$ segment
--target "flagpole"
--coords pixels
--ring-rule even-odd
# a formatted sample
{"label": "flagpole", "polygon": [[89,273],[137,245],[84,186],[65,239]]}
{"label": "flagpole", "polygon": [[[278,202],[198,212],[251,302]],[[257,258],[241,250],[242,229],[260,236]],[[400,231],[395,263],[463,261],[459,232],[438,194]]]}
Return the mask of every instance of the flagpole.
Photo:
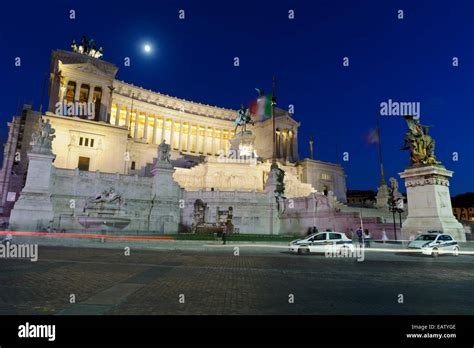
{"label": "flagpole", "polygon": [[273,170],[273,168],[277,167],[276,160],[276,136],[275,115],[275,107],[276,103],[275,88],[275,76],[273,76],[272,83],[272,95],[271,104],[272,110],[271,108],[272,116],[273,137],[273,147],[272,164],[271,166]]}
{"label": "flagpole", "polygon": [[379,147],[379,154],[380,170],[380,174],[381,178],[379,186],[386,186],[386,182],[384,176],[384,172],[382,155],[382,151],[381,136],[379,124],[379,113],[377,113],[376,116],[376,124],[377,132]]}

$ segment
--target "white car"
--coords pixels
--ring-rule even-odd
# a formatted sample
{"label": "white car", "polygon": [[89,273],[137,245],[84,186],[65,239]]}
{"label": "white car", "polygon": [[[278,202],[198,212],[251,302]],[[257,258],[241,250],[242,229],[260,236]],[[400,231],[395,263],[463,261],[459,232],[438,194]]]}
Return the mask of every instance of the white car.
{"label": "white car", "polygon": [[295,240],[289,243],[289,251],[301,254],[307,254],[311,252],[327,252],[325,251],[339,252],[341,248],[345,248],[349,251],[355,250],[352,244],[352,240],[348,238],[344,233],[336,232],[320,232],[308,236],[304,239]]}
{"label": "white car", "polygon": [[441,254],[451,254],[455,256],[458,256],[460,248],[456,240],[451,236],[447,234],[439,233],[425,233],[420,235],[414,240],[409,243],[408,246],[409,249],[419,249],[425,255],[429,255],[435,257]]}

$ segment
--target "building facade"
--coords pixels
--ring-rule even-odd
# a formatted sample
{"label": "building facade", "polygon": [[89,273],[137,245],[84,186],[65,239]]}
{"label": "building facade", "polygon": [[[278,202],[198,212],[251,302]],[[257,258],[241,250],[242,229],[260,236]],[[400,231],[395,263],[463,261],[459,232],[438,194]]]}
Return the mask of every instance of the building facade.
{"label": "building facade", "polygon": [[[249,128],[255,137],[254,147],[257,164],[252,167],[236,167],[237,175],[222,158],[227,158],[230,150],[230,141],[235,135],[235,124],[236,110],[201,104],[151,91],[117,79],[118,68],[113,64],[81,53],[58,50],[52,52],[50,74],[48,111],[42,115],[26,107],[20,116],[14,116],[10,124],[9,138],[4,150],[4,162],[0,175],[2,216],[8,216],[24,184],[28,166],[26,154],[30,147],[31,134],[39,128],[38,119],[49,120],[55,130],[52,151],[55,156],[53,164],[55,168],[108,174],[148,176],[157,155],[157,146],[163,142],[171,146],[171,159],[175,168],[174,179],[186,191],[224,191],[263,192],[273,154],[273,128],[272,119],[257,122]],[[305,196],[312,192],[332,193],[341,202],[346,202],[346,188],[344,171],[340,165],[307,159],[300,160],[298,149],[298,129],[300,125],[289,112],[277,108],[275,114],[276,158],[287,174],[285,178],[290,196]],[[227,173],[229,180],[222,180]],[[20,162],[17,154],[25,160]]]}

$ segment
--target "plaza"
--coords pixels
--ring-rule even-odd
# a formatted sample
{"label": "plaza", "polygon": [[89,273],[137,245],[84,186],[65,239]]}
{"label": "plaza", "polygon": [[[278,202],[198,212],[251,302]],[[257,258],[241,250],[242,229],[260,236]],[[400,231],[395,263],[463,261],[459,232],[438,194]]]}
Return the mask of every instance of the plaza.
{"label": "plaza", "polygon": [[[235,257],[232,244],[227,247],[210,242],[174,243],[157,242],[139,243],[123,241],[101,243],[83,241],[81,247],[39,246],[39,262],[2,260],[0,303],[0,314],[118,315],[125,314],[164,315],[250,315],[254,314],[291,315],[433,315],[472,314],[472,268],[474,260],[471,254],[463,254],[457,257],[440,257],[435,259],[418,254],[398,252],[366,252],[364,262],[358,262],[356,258],[327,258],[322,254],[303,256],[290,254],[282,248],[270,248],[263,246],[246,247],[240,244],[240,255]],[[124,256],[124,246],[130,246],[130,256]],[[184,303],[180,303],[180,295],[184,295]],[[399,295],[403,295],[403,303],[399,303]],[[73,293],[75,303],[69,302]],[[292,294],[295,302],[288,301]],[[463,249],[472,251],[472,246]]]}

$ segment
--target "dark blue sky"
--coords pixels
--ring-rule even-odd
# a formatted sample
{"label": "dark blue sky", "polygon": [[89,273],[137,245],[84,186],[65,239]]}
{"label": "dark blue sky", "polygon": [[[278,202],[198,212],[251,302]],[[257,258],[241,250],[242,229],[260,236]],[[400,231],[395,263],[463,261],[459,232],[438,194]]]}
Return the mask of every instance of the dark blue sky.
{"label": "dark blue sky", "polygon": [[[474,157],[473,153],[474,113],[474,1],[433,0],[425,1],[336,0],[292,1],[133,1],[115,2],[83,1],[3,2],[0,25],[1,121],[3,125],[0,132],[3,142],[6,136],[6,122],[14,114],[18,98],[32,100],[37,110],[44,78],[49,69],[51,50],[58,48],[69,49],[71,38],[79,39],[83,33],[94,38],[105,50],[104,59],[119,66],[118,78],[156,91],[199,102],[236,109],[255,95],[254,87],[271,89],[271,76],[276,73],[278,104],[283,109],[294,103],[296,120],[303,122],[299,135],[300,152],[305,158],[309,153],[307,140],[311,131],[315,139],[315,158],[327,161],[336,161],[336,144],[340,153],[348,150],[351,160],[342,163],[346,171],[349,189],[375,189],[379,181],[377,146],[365,144],[364,137],[375,124],[375,116],[381,102],[389,100],[421,102],[421,123],[434,125],[430,132],[437,142],[437,156],[447,168],[455,172],[451,185],[451,194],[473,191]],[[401,117],[382,117],[381,122],[386,177],[397,176],[408,164],[408,153],[400,151],[407,125]],[[146,40],[154,45],[154,55],[143,55],[142,45]],[[186,20],[178,20],[178,9],[185,9]],[[14,65],[15,56],[22,57],[22,66],[18,69]],[[349,56],[350,67],[342,67],[343,56]],[[131,67],[123,67],[123,58],[131,57]],[[404,10],[405,19],[397,20],[397,9]],[[76,20],[69,20],[69,9],[76,10]],[[295,20],[288,20],[288,9],[295,10]],[[240,68],[233,67],[233,57],[240,57]],[[452,67],[452,57],[459,57],[459,67]],[[459,162],[452,161],[452,152],[459,152]]]}

